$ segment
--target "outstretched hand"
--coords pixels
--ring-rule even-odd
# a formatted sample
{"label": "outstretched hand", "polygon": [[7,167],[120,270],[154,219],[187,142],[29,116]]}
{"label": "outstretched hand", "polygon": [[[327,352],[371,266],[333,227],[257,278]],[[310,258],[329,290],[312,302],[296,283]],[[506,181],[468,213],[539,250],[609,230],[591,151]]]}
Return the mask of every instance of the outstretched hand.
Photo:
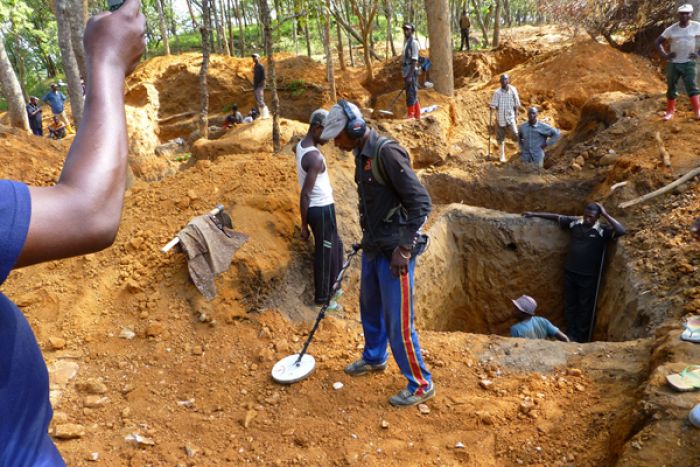
{"label": "outstretched hand", "polygon": [[599,207],[601,211],[601,215],[606,216],[608,214],[606,210],[602,204],[598,202],[594,203]]}
{"label": "outstretched hand", "polygon": [[133,71],[138,64],[145,49],[145,31],[146,21],[144,16],[140,11],[140,0],[126,0],[123,6],[113,13],[104,12],[90,18],[86,26],[84,36],[84,45],[88,61],[93,65],[101,64],[113,67],[112,72],[121,72],[126,77]]}

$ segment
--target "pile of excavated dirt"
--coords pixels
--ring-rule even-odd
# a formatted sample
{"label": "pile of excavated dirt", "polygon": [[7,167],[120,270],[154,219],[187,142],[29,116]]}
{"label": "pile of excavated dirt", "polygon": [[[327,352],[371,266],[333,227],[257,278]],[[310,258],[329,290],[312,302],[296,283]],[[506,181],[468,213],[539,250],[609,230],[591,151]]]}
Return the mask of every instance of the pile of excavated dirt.
{"label": "pile of excavated dirt", "polygon": [[[122,225],[114,247],[100,253],[14,271],[2,290],[24,309],[49,363],[55,415],[50,432],[70,434],[55,441],[69,464],[81,465],[96,457],[107,465],[375,464],[498,465],[696,465],[700,457],[697,434],[684,420],[698,393],[676,394],[665,383],[665,375],[700,361],[700,347],[679,340],[681,315],[700,312],[700,242],[693,241],[686,227],[700,214],[700,184],[693,182],[652,202],[622,212],[614,206],[657,187],[700,163],[697,126],[683,111],[670,125],[658,122],[662,88],[646,88],[647,97],[615,81],[625,69],[642,87],[654,84],[624,66],[638,62],[607,47],[582,44],[564,50],[569,62],[547,55],[528,59],[511,72],[526,104],[544,82],[553,87],[545,115],[566,116],[578,77],[570,71],[570,81],[558,92],[564,68],[542,64],[599,63],[599,69],[579,71],[585,84],[598,72],[602,86],[587,93],[568,136],[544,173],[523,173],[516,165],[485,162],[479,153],[487,146],[487,106],[495,81],[473,92],[462,88],[451,102],[424,90],[421,96],[442,106],[422,122],[376,120],[375,125],[407,145],[436,204],[428,225],[434,242],[416,269],[416,311],[425,357],[436,381],[437,395],[424,410],[391,408],[385,400],[406,383],[392,361],[386,373],[353,379],[341,370],[362,351],[363,339],[358,317],[358,264],[354,265],[344,286],[343,311],[323,321],[309,350],[317,359],[316,374],[290,387],[275,385],[269,375],[275,361],[299,350],[311,325],[292,321],[313,316],[310,247],[299,240],[298,188],[291,149],[305,123],[287,122],[289,138],[280,154],[268,153],[268,122],[235,129],[221,139],[194,145],[213,160],[194,160],[173,169],[172,176],[150,184],[137,179],[127,193]],[[589,200],[602,200],[630,231],[611,256],[595,338],[630,341],[578,344],[503,338],[462,332],[507,333],[509,299],[529,291],[540,300],[543,314],[562,323],[554,289],[565,240],[552,225],[511,216],[529,206],[575,214]],[[196,110],[196,88],[197,60],[195,55],[149,61],[128,81],[129,122],[135,156],[150,155],[166,127],[190,128],[178,114]],[[158,251],[191,218],[222,202],[232,215],[235,229],[250,237],[236,254],[230,270],[216,279],[218,297],[207,303],[190,283],[183,255]],[[67,145],[2,130],[0,176],[46,185],[56,180]],[[359,238],[352,157],[326,145],[341,233],[347,247]],[[250,74],[245,61],[214,57],[212,89],[221,101]],[[322,92],[324,67],[294,58],[308,97]],[[659,147],[649,139],[656,131],[671,156],[672,169],[659,167]],[[361,94],[357,70],[347,70],[343,92]],[[610,194],[610,185],[629,180],[628,184]],[[303,68],[315,68],[319,74],[302,74]],[[461,201],[474,207],[446,205]]]}
{"label": "pile of excavated dirt", "polygon": [[[589,40],[581,40],[566,48],[548,53],[510,71],[511,83],[518,88],[523,105],[536,105],[547,111],[554,112],[554,120],[560,129],[569,130],[574,128],[580,117],[579,111],[589,98],[602,93],[616,91],[632,94],[655,93],[665,88],[655,67],[648,61],[638,57],[620,52],[608,46]],[[493,88],[497,87],[497,77],[490,83]]]}

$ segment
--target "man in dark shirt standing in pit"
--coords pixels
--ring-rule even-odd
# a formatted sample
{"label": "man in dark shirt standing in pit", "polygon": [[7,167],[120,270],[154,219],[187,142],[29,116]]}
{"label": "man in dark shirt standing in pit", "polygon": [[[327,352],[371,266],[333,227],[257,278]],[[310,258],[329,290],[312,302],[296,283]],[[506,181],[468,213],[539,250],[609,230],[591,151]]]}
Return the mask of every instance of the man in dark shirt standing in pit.
{"label": "man in dark shirt standing in pit", "polygon": [[264,101],[264,91],[266,83],[265,68],[260,62],[260,56],[256,53],[251,55],[254,62],[253,73],[253,88],[257,106],[261,118],[265,119],[269,118],[269,111]]}
{"label": "man in dark shirt standing in pit", "polygon": [[[575,342],[588,342],[599,283],[599,276],[602,271],[601,265],[607,242],[627,234],[624,226],[606,212],[600,202],[587,205],[581,218],[543,212],[526,212],[522,215],[528,218],[535,217],[557,221],[561,228],[571,232],[571,239],[565,267],[565,317],[567,325],[567,335]],[[605,225],[598,222],[602,214],[609,225]]]}

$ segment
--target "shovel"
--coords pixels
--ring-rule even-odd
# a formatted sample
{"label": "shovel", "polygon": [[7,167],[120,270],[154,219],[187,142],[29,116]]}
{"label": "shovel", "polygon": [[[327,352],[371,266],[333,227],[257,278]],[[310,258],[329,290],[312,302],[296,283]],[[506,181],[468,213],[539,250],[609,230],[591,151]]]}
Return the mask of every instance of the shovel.
{"label": "shovel", "polygon": [[396,95],[389,104],[388,109],[383,110],[379,110],[380,114],[389,116],[393,116],[394,114],[392,110],[393,106],[398,99],[404,91],[406,90],[402,88]]}

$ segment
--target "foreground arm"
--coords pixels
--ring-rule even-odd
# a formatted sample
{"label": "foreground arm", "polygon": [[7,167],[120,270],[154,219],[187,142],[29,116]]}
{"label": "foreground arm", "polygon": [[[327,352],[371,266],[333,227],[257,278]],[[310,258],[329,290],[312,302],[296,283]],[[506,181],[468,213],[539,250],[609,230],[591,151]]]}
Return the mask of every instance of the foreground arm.
{"label": "foreground arm", "polygon": [[128,0],[116,13],[103,13],[94,17],[87,23],[84,39],[90,80],[85,101],[85,110],[79,131],[69,151],[58,183],[52,187],[30,187],[32,213],[27,239],[18,262],[20,266],[97,251],[109,246],[113,242],[118,229],[125,188],[128,146],[124,106],[124,79],[136,66],[144,49],[145,18],[139,12],[140,0]]}
{"label": "foreground arm", "polygon": [[555,336],[559,341],[568,342],[570,342],[570,340],[562,331],[558,330]]}

